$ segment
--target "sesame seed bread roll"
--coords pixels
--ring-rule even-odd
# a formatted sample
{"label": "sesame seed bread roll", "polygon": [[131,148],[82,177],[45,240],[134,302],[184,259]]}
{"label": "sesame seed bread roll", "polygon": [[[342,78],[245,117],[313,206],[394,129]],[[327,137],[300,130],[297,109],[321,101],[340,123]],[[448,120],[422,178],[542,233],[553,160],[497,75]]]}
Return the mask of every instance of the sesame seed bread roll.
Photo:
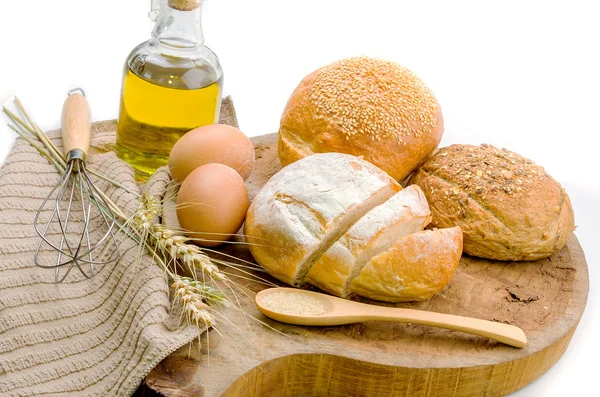
{"label": "sesame seed bread roll", "polygon": [[463,234],[459,227],[445,229],[429,230],[411,234],[397,241],[393,247],[370,260],[368,264],[361,270],[360,275],[351,283],[352,292],[370,299],[389,302],[422,301],[429,299],[442,290],[449,284],[458,267],[462,252],[462,242]]}
{"label": "sesame seed bread roll", "polygon": [[278,139],[278,150],[281,164],[285,166],[313,153],[338,152],[361,156],[390,174],[395,180],[402,181],[440,144],[444,128],[443,119],[440,107],[432,92],[422,81],[406,68],[392,62],[364,57],[342,60],[321,68],[304,78],[291,96],[282,115]]}
{"label": "sesame seed bread roll", "polygon": [[353,279],[358,276],[363,266],[373,257],[387,250],[400,238],[422,230],[431,220],[429,206],[423,193],[419,187],[413,185],[399,192],[386,202],[374,208],[353,225],[331,248],[325,252],[308,273],[306,281],[326,292],[342,297],[346,297],[351,293],[350,286]]}
{"label": "sesame seed bread roll", "polygon": [[433,218],[431,226],[439,228],[459,225],[464,233],[464,251],[471,255],[490,259],[510,261],[535,260],[547,257],[559,250],[565,245],[574,228],[574,216],[569,197],[559,183],[532,161],[510,151],[484,144],[480,146],[454,145],[441,149],[421,166],[411,177],[411,181],[422,188],[430,204]]}
{"label": "sesame seed bread roll", "polygon": [[306,275],[318,258],[367,212],[386,201],[401,189],[400,185],[384,172],[373,165],[357,157],[338,153],[329,153],[309,156],[284,168],[272,177],[259,192],[253,201],[247,213],[244,232],[252,254],[258,263],[278,279],[288,284],[295,285],[302,284]]}

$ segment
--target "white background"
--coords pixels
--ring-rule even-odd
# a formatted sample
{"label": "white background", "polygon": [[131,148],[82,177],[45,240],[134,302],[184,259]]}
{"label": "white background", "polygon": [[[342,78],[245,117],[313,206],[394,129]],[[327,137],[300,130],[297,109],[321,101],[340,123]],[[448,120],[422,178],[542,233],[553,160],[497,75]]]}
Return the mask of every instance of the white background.
{"label": "white background", "polygon": [[[598,150],[600,103],[600,25],[594,1],[534,2],[530,1],[474,2],[310,0],[294,1],[208,0],[204,7],[204,29],[208,45],[219,55],[225,71],[225,91],[234,98],[242,130],[252,136],[277,131],[280,114],[291,92],[305,75],[324,64],[347,56],[368,55],[391,59],[411,68],[431,87],[443,107],[446,129],[442,145],[453,143],[490,143],[511,149],[541,164],[568,190],[575,209],[578,236],[585,250],[590,270],[591,290],[587,309],[570,346],[563,358],[546,374],[514,396],[597,395],[597,356],[600,352],[597,284],[600,279],[600,253],[598,235],[600,194]],[[58,128],[61,108],[68,88],[84,87],[92,107],[94,120],[113,119],[117,116],[122,65],[132,47],[148,39],[151,26],[147,17],[150,1],[134,0],[79,1],[75,0],[0,0],[0,97],[14,89],[43,129]],[[14,138],[0,116],[0,162],[4,159]]]}

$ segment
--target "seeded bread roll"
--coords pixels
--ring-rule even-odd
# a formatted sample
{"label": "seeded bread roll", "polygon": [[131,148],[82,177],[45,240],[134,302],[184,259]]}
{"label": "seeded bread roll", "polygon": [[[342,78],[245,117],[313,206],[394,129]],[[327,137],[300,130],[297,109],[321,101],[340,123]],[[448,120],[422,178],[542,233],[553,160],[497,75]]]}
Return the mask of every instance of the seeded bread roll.
{"label": "seeded bread roll", "polygon": [[351,293],[350,286],[352,281],[371,258],[390,248],[399,238],[422,230],[431,220],[429,206],[423,193],[418,186],[412,185],[401,191],[384,203],[374,208],[359,220],[330,248],[325,252],[308,273],[306,281],[322,290],[341,297],[346,297]]}
{"label": "seeded bread roll", "polygon": [[361,156],[390,174],[396,180],[403,180],[439,145],[444,129],[442,114],[436,98],[420,79],[407,69],[392,62],[364,57],[342,60],[321,68],[304,78],[291,96],[281,118],[278,146],[280,161],[284,166],[314,153],[338,152]]}
{"label": "seeded bread roll", "polygon": [[411,234],[397,241],[393,247],[370,260],[368,264],[362,269],[359,276],[352,283],[351,287],[353,292],[361,296],[371,299],[390,302],[421,301],[429,299],[439,292],[449,284],[458,267],[462,252],[462,233],[459,227],[445,229],[431,230]]}
{"label": "seeded bread roll", "polygon": [[460,226],[464,233],[464,251],[471,255],[489,259],[517,261],[524,260],[535,260],[549,256],[563,247],[574,229],[574,216],[569,197],[559,183],[533,162],[513,152],[484,144],[480,146],[454,145],[441,149],[418,169],[411,178],[410,182],[418,185],[423,189],[431,208],[433,218],[431,226],[439,228]]}
{"label": "seeded bread roll", "polygon": [[272,275],[282,281],[292,285],[302,284],[306,275],[318,258],[367,212],[386,201],[401,189],[400,185],[384,172],[373,165],[357,157],[338,153],[329,153],[310,156],[283,168],[268,181],[254,199],[247,213],[244,230],[250,250],[256,261]]}

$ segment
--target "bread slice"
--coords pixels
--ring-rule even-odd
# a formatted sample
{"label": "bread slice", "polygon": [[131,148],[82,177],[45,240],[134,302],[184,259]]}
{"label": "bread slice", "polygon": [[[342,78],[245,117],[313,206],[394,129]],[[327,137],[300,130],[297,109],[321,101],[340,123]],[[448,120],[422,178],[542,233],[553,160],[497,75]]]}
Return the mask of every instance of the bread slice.
{"label": "bread slice", "polygon": [[359,276],[352,281],[351,290],[358,295],[371,299],[390,302],[421,301],[429,299],[448,285],[458,266],[462,253],[463,233],[459,226],[446,229],[429,230],[409,235],[397,241],[393,247],[383,253],[372,258],[369,262],[361,271]]}
{"label": "bread slice", "polygon": [[398,239],[412,233],[420,231],[431,221],[429,206],[422,190],[417,186],[412,185],[399,192],[386,202],[374,208],[357,222],[334,244],[318,260],[307,275],[307,282],[327,292],[342,297],[346,297],[351,293],[350,286],[353,279],[358,276],[363,266],[373,257],[385,251],[394,245]]}
{"label": "bread slice", "polygon": [[255,198],[248,211],[244,228],[244,232],[252,254],[258,263],[266,269],[276,278],[291,285],[300,285],[311,268],[321,255],[367,212],[386,201],[401,189],[400,185],[383,171],[358,157],[337,153],[328,153],[309,156],[285,167],[268,181]]}

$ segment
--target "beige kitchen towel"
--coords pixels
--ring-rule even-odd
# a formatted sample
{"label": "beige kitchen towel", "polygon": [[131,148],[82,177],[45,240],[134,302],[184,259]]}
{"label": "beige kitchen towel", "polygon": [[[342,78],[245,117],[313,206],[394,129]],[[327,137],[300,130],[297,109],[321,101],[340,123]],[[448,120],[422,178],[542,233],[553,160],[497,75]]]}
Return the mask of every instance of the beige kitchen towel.
{"label": "beige kitchen towel", "polygon": [[[118,262],[103,266],[93,279],[86,279],[77,271],[72,271],[63,284],[54,284],[54,270],[38,268],[32,259],[39,239],[33,227],[34,216],[43,199],[60,177],[55,167],[24,140],[18,139],[0,171],[0,396],[127,396],[132,394],[147,374],[165,357],[197,336],[197,329],[180,325],[171,312],[168,285],[163,272],[147,255],[136,263],[139,247],[128,237],[119,244],[123,257]],[[115,139],[115,121],[107,121],[93,124],[92,147],[99,152],[88,159],[88,168],[98,171],[134,191],[138,191],[131,166],[118,159],[113,151]],[[92,177],[97,186],[103,191],[128,215],[134,212],[138,204],[137,196],[104,181]],[[221,123],[238,125],[231,100],[226,98],[221,109]],[[166,171],[162,170],[145,187],[158,195],[164,193]],[[60,147],[60,130],[47,133]]]}

